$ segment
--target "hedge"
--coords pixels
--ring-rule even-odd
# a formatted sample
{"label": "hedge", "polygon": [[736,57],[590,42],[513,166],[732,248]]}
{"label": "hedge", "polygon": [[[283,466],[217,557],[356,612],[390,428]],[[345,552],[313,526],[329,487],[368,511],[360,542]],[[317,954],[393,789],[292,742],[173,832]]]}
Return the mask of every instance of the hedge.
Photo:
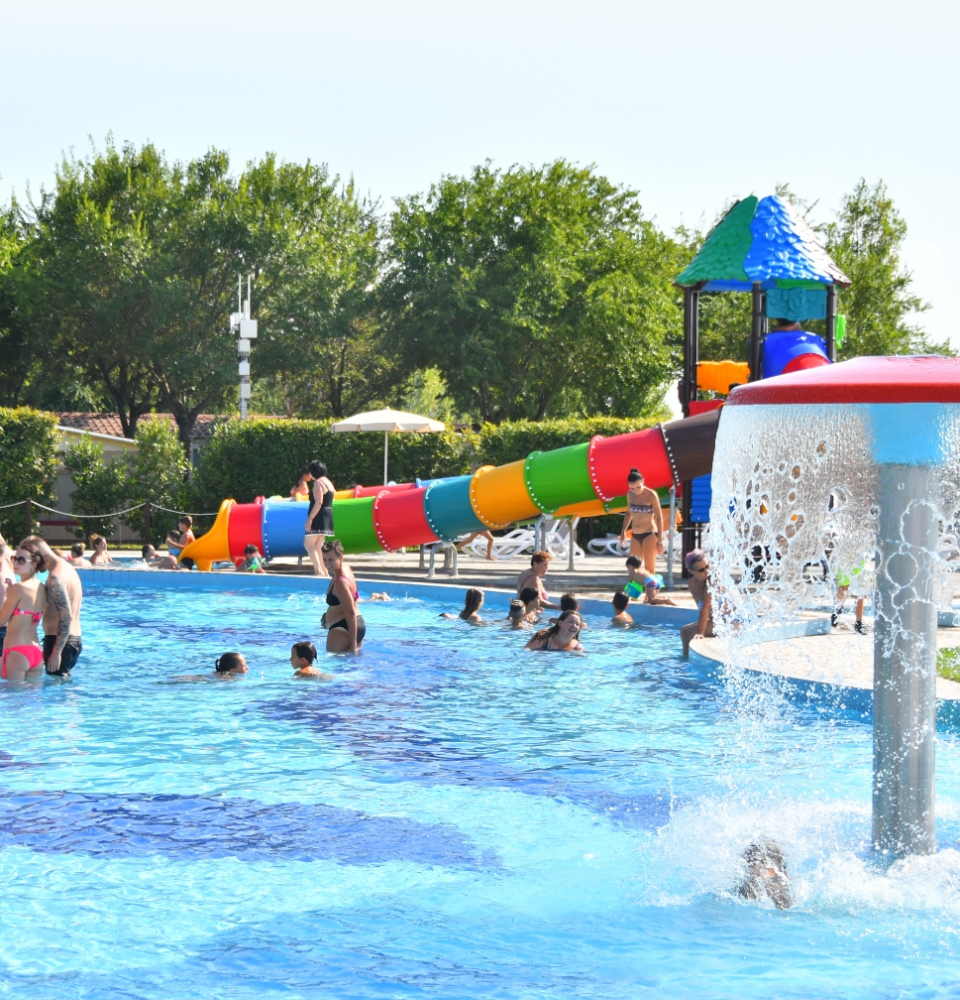
{"label": "hedge", "polygon": [[[58,466],[56,420],[55,415],[27,408],[0,408],[0,506],[16,503],[28,498],[50,505],[54,495],[55,478]],[[15,546],[25,532],[25,509],[21,506],[0,510],[0,532]],[[34,510],[34,518],[39,517],[40,511]]]}
{"label": "hedge", "polygon": [[[316,458],[324,461],[338,490],[356,485],[378,485],[383,479],[383,433],[332,434],[329,421],[251,419],[222,424],[203,451],[191,485],[193,509],[215,511],[226,497],[249,503],[258,495],[288,495],[299,468]],[[597,418],[515,422],[483,426],[479,432],[428,434],[390,434],[389,477],[398,482],[466,474],[482,464],[500,465],[525,457],[532,451],[553,449],[585,441],[596,434],[611,435],[626,433],[656,424],[656,418]]]}

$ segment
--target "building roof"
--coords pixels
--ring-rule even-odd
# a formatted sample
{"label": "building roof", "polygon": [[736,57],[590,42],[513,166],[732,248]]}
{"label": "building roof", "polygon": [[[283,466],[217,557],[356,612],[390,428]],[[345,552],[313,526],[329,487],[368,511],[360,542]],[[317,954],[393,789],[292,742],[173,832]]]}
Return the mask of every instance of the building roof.
{"label": "building roof", "polygon": [[761,199],[751,196],[736,203],[708,235],[701,249],[692,262],[675,280],[678,285],[688,287],[696,286],[705,291],[750,291],[754,282],[760,282],[763,289],[837,286],[848,287],[851,282],[831,258],[813,231],[795,207],[779,196],[773,195]]}
{"label": "building roof", "polygon": [[[124,438],[123,430],[119,416],[115,413],[60,412],[54,414],[60,426],[118,438]],[[202,414],[197,417],[193,432],[193,443],[199,443],[209,439],[212,435],[216,426],[229,418],[211,414]],[[178,426],[170,413],[145,414],[139,421],[148,421],[154,418],[165,420],[176,430]]]}

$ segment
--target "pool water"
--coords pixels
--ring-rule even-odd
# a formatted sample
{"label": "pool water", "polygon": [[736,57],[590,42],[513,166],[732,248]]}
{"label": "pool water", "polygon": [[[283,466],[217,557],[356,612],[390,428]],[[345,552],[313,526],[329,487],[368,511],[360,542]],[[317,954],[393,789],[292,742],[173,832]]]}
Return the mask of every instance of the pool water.
{"label": "pool water", "polygon": [[[960,754],[951,734],[941,733],[938,748],[938,854],[881,872],[869,860],[871,735],[869,720],[818,711],[785,697],[772,682],[701,677],[678,657],[679,635],[671,629],[618,630],[589,617],[585,656],[523,653],[521,634],[438,619],[437,605],[411,600],[364,605],[369,634],[360,657],[320,658],[337,676],[332,683],[295,682],[287,660],[291,641],[318,635],[323,600],[309,593],[90,590],[86,597],[83,657],[71,683],[0,689],[0,813],[2,880],[0,947],[4,994],[19,997],[175,998],[366,997],[532,998],[923,997],[960,995]],[[740,851],[758,835],[777,838],[787,856],[799,905],[786,912],[742,901],[734,892]],[[251,673],[230,682],[177,682],[177,676],[208,674],[217,655],[231,648],[246,653]]]}

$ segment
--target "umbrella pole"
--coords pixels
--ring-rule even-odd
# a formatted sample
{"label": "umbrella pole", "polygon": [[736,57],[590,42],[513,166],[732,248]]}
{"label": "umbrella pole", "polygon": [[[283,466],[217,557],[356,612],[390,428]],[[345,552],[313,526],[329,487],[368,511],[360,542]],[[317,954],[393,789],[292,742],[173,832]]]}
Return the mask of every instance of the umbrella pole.
{"label": "umbrella pole", "polygon": [[388,481],[388,458],[389,436],[389,431],[384,431],[384,468],[383,481],[385,487]]}

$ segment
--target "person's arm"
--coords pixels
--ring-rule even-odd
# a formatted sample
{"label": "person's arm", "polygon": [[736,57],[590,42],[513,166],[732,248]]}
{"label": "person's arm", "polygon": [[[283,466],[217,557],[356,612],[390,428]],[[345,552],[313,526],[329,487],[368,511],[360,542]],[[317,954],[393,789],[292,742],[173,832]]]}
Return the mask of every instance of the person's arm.
{"label": "person's arm", "polygon": [[700,612],[697,624],[697,631],[693,638],[703,638],[708,625],[712,604],[712,598],[709,590],[707,590]]}
{"label": "person's arm", "polygon": [[59,578],[51,574],[48,578],[47,585],[47,604],[56,609],[58,616],[56,640],[47,660],[46,667],[47,673],[57,673],[60,668],[62,651],[69,637],[70,627],[73,618],[69,597]]}
{"label": "person's arm", "polygon": [[358,647],[357,630],[357,607],[352,591],[348,585],[345,577],[342,573],[335,580],[334,586],[340,598],[350,640],[349,652],[356,652]]}
{"label": "person's arm", "polygon": [[658,553],[662,553],[664,548],[663,539],[663,514],[661,505],[656,491],[651,491],[654,498],[653,504],[654,508],[654,524],[657,535],[657,549]]}
{"label": "person's arm", "polygon": [[619,536],[620,544],[624,544],[626,537],[626,532],[630,526],[632,518],[632,513],[628,510],[624,515],[624,518]]}
{"label": "person's arm", "polygon": [[540,609],[546,609],[557,610],[561,608],[561,604],[554,603],[544,599],[543,594],[542,580],[538,575],[536,578],[536,587],[540,596],[539,599]]}
{"label": "person's arm", "polygon": [[11,618],[22,593],[22,589],[18,583],[15,583],[7,588],[6,597],[0,610],[0,627],[7,625]]}

